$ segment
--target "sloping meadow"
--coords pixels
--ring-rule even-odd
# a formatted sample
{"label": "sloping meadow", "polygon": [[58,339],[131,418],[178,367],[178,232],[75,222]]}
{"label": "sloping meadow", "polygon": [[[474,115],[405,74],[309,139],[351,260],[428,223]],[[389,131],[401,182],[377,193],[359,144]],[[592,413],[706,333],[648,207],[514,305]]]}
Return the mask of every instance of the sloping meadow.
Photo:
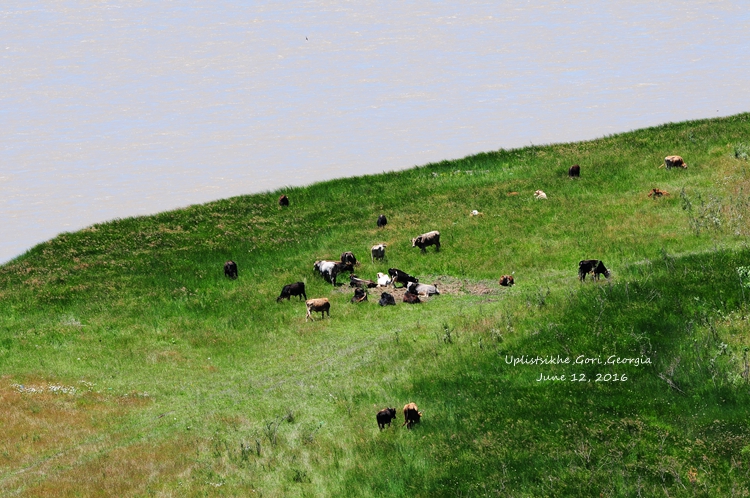
{"label": "sloping meadow", "polygon": [[[669,496],[747,495],[750,458],[747,301],[750,297],[747,210],[749,114],[728,118],[666,125],[587,142],[498,151],[413,169],[229,199],[152,216],[117,220],[58,236],[0,268],[0,420],[7,436],[0,443],[0,491],[25,496],[104,494],[317,496],[347,493],[355,495],[647,496],[667,492]],[[334,287],[311,271],[316,259],[337,259],[348,250],[361,260],[354,273],[369,280],[395,266],[442,290],[419,305],[377,306],[380,290],[371,290],[367,302],[352,305],[348,279]],[[296,297],[276,302],[283,284],[304,281],[308,297],[328,297],[332,316],[306,323],[304,303]],[[581,259],[601,259],[613,273],[609,280],[578,282],[577,269]],[[399,409],[413,400],[423,412],[422,423],[407,431]],[[412,249],[411,237],[439,229],[442,248]],[[387,406],[396,407],[399,417],[381,433],[374,413]],[[665,170],[662,159],[669,154],[682,154],[689,168]],[[369,248],[386,242],[386,262],[370,261]],[[222,264],[231,259],[239,265],[238,280],[224,278]],[[507,289],[497,284],[501,274],[513,274],[516,285]],[[571,164],[581,164],[580,179],[566,177]],[[384,229],[374,223],[381,212],[389,218]],[[647,196],[654,187],[669,193],[659,198]],[[281,192],[289,196],[289,207],[277,205]],[[535,190],[544,190],[547,200],[534,200]]]}

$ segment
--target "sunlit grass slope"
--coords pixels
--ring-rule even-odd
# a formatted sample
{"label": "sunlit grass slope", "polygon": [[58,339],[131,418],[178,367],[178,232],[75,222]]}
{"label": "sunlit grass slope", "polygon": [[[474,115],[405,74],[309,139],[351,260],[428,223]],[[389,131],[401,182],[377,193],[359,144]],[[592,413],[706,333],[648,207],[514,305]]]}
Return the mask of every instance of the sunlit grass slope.
{"label": "sunlit grass slope", "polygon": [[[748,210],[750,114],[727,118],[665,125],[586,142],[502,150],[399,172],[340,180],[229,199],[152,216],[117,220],[58,236],[0,268],[0,495],[20,496],[626,496],[750,496],[750,444],[747,323],[750,267]],[[395,266],[429,283],[437,282],[442,294],[420,305],[377,306],[378,290],[364,304],[351,304],[348,284],[334,287],[313,273],[313,263],[351,250],[362,262],[355,272],[364,279]],[[304,302],[275,300],[284,284],[305,281],[308,297],[329,297],[331,318],[306,323]],[[374,414],[387,405],[399,409],[414,400],[425,415],[412,432],[401,427],[402,416],[380,433]],[[579,259],[601,258],[613,272],[609,281],[579,283],[576,275]],[[412,249],[410,238],[433,229],[441,231],[441,251]],[[663,157],[681,154],[690,166],[685,170],[664,170]],[[511,364],[510,359],[559,358],[571,358],[568,364]],[[387,262],[370,263],[369,248],[387,242]],[[239,263],[239,280],[225,279],[222,268],[228,258]],[[514,273],[515,287],[499,287],[499,275]],[[567,168],[580,163],[581,179],[568,179]],[[374,222],[380,213],[388,215],[389,225],[379,230]],[[648,198],[652,187],[670,192],[665,198]],[[283,209],[276,202],[282,191],[292,203]],[[537,188],[548,193],[546,202],[533,199]]]}

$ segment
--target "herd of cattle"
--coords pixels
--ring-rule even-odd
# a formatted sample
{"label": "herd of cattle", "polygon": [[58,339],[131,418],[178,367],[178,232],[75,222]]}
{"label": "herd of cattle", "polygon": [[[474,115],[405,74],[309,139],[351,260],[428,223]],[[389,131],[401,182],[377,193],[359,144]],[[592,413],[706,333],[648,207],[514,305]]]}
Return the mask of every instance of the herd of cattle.
{"label": "herd of cattle", "polygon": [[[360,263],[351,251],[341,253],[340,261],[318,260],[314,264],[312,269],[328,282],[336,287],[338,275],[349,272],[349,285],[355,289],[351,302],[358,303],[367,300],[367,289],[378,287],[384,288],[391,286],[395,289],[397,284],[406,289],[403,299],[404,303],[415,304],[421,302],[420,296],[427,297],[441,294],[435,285],[423,284],[415,277],[397,268],[390,268],[387,275],[383,273],[377,273],[377,281],[359,278],[353,271]],[[304,282],[300,282],[284,285],[276,302],[296,296],[305,300],[307,310],[306,321],[313,319],[312,312],[320,312],[322,319],[327,313],[330,318],[330,301],[326,298],[307,299]],[[601,275],[608,279],[611,273],[599,259],[581,260],[578,265],[578,279],[583,282],[588,274],[595,280],[599,280]],[[422,252],[426,252],[426,247],[435,246],[436,251],[440,250],[440,233],[434,230],[412,238],[412,247],[419,247]],[[415,403],[409,403],[403,407],[404,423],[409,429],[422,418]],[[386,408],[379,411],[375,417],[381,430],[396,417],[396,408]],[[382,243],[371,247],[371,262],[385,260],[386,244]],[[666,156],[665,161],[666,168],[688,168],[681,156]],[[233,261],[227,261],[224,266],[225,276],[232,279],[238,278],[237,264]],[[395,305],[396,301],[393,295],[382,291],[379,306]],[[498,282],[503,286],[511,286],[515,284],[513,275],[503,275]],[[580,166],[576,164],[569,168],[568,177],[573,178],[580,178]],[[648,196],[655,198],[670,194],[655,187]],[[387,223],[387,218],[382,213],[377,219],[377,226],[382,229]],[[289,198],[283,194],[277,203],[283,207],[289,207]],[[547,199],[546,193],[538,189],[534,195],[536,199]],[[482,215],[477,211],[472,211],[472,216]]]}

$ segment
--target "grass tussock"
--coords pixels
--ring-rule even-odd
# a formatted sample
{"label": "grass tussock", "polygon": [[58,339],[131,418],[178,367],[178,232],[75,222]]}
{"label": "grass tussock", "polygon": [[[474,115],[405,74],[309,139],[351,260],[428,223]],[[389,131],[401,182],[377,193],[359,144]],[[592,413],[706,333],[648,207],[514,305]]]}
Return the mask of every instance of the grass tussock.
{"label": "grass tussock", "polygon": [[[749,172],[742,153],[750,128],[750,115],[666,125],[590,141],[495,151],[393,173],[340,180],[229,199],[152,216],[114,220],[53,238],[0,268],[0,418],[5,436],[0,453],[0,491],[21,496],[339,496],[750,496],[749,353],[750,248],[747,242]],[[394,266],[437,286],[442,294],[417,305],[404,304],[396,290],[397,306],[379,307],[380,290],[371,289],[367,302],[352,304],[349,284],[332,286],[311,271],[316,259],[335,259],[350,250],[362,261],[354,272],[365,279]],[[328,297],[332,316],[305,323],[305,305],[297,298],[276,302],[283,284],[304,281],[308,297]],[[578,282],[578,260],[601,259],[613,273],[609,280]],[[412,249],[411,237],[432,230],[441,231],[441,251]],[[401,406],[414,401],[424,415],[411,431],[401,426]],[[396,407],[400,418],[380,432],[374,415],[385,406]],[[689,168],[665,170],[662,158],[675,153],[685,158]],[[388,243],[385,262],[370,262],[369,249],[375,243]],[[230,259],[238,263],[239,279],[225,279],[222,264]],[[581,164],[580,179],[566,177],[571,164]],[[517,285],[502,288],[497,279],[512,274]],[[389,219],[381,230],[374,223],[381,212]],[[281,192],[291,199],[288,208],[277,205]],[[548,200],[534,200],[534,190],[546,191]],[[648,197],[655,187],[669,195]]]}

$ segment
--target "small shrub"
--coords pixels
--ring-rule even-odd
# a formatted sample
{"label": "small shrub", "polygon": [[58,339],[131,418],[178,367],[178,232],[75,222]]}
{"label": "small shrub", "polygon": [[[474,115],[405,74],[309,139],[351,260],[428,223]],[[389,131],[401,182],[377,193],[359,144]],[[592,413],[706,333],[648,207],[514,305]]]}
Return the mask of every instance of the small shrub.
{"label": "small shrub", "polygon": [[741,143],[739,143],[734,146],[734,155],[736,159],[748,161],[748,156],[750,152],[750,147]]}

